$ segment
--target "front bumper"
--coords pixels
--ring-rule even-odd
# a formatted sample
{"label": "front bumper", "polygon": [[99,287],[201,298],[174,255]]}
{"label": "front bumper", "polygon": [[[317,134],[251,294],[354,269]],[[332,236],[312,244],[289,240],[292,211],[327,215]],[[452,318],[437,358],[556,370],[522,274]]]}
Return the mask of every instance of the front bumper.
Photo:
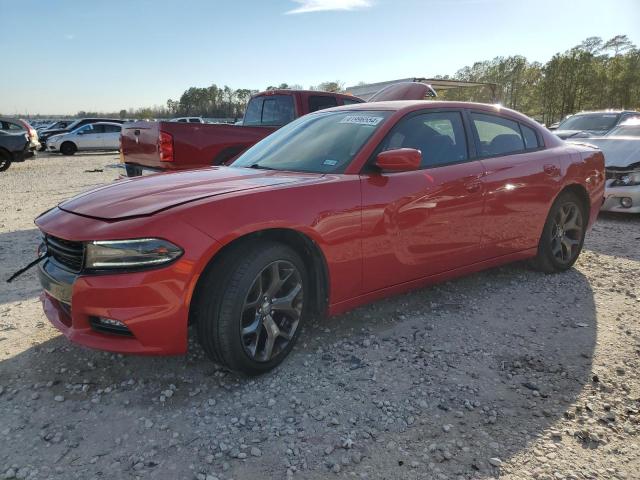
{"label": "front bumper", "polygon": [[[607,186],[605,190],[605,200],[600,211],[620,212],[627,213],[640,213],[640,185],[636,185],[634,186],[623,186],[615,187]],[[631,207],[623,207],[621,203],[622,198],[631,198]]]}
{"label": "front bumper", "polygon": [[[39,279],[44,290],[41,299],[45,313],[51,323],[71,341],[92,348],[114,352],[156,355],[167,355],[185,353],[187,346],[188,309],[184,300],[184,290],[169,271],[177,264],[162,269],[131,273],[92,275],[80,275],[69,272],[51,259],[47,259],[39,264]],[[115,319],[126,326],[132,335],[106,333],[97,328],[95,322],[99,318]]]}

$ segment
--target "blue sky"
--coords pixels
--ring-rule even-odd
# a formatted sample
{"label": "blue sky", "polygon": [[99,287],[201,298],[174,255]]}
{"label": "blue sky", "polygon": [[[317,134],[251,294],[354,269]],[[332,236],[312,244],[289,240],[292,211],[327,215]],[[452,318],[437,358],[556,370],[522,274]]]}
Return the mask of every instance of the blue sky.
{"label": "blue sky", "polygon": [[640,0],[527,1],[503,0],[143,0],[76,1],[0,0],[0,42],[2,46],[0,84],[0,112],[4,114],[25,113],[75,113],[80,110],[113,111],[126,108],[164,104],[168,98],[176,99],[189,86],[228,85],[234,88],[260,89],[283,82],[308,86],[331,80],[342,80],[347,86],[361,81],[372,82],[414,76],[449,74],[475,61],[520,53],[531,60],[546,61],[556,52],[568,49],[589,36],[609,37],[624,33],[640,45]]}

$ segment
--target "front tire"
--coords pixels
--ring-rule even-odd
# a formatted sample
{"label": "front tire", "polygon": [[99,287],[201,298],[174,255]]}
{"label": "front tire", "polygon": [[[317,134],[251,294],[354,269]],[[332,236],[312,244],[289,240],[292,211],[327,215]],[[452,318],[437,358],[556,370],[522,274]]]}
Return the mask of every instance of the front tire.
{"label": "front tire", "polygon": [[72,142],[64,142],[60,147],[60,151],[63,155],[68,156],[74,155],[77,151],[77,146]]}
{"label": "front tire", "polygon": [[250,375],[262,374],[276,367],[290,352],[298,338],[307,309],[305,295],[309,283],[306,268],[299,255],[288,246],[275,242],[246,244],[231,251],[204,274],[194,303],[196,327],[199,341],[207,354],[211,359],[235,371]]}
{"label": "front tire", "polygon": [[579,197],[571,192],[563,192],[556,199],[549,212],[539,243],[537,256],[531,262],[533,267],[546,273],[552,273],[564,271],[572,267],[580,254],[583,246],[587,222],[587,213]]}

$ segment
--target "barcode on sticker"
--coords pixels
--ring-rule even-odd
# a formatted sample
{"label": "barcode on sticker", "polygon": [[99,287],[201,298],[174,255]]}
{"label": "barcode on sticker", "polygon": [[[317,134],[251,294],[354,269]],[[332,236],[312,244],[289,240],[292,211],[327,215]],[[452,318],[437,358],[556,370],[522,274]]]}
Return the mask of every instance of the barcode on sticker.
{"label": "barcode on sticker", "polygon": [[359,124],[364,125],[369,125],[374,126],[378,124],[383,119],[382,117],[363,115],[350,115],[343,118],[339,123]]}

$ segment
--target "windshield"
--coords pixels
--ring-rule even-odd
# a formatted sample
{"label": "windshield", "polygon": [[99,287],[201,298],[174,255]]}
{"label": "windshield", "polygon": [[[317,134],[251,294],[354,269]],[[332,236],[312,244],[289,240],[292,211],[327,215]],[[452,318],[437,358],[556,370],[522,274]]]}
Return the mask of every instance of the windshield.
{"label": "windshield", "polygon": [[605,131],[613,128],[617,121],[620,114],[610,113],[599,113],[597,114],[580,114],[570,117],[559,124],[558,129],[561,130],[576,130],[599,131]]}
{"label": "windshield", "polygon": [[640,137],[640,124],[635,124],[633,125],[625,125],[614,128],[607,136],[623,136]]}
{"label": "windshield", "polygon": [[318,173],[342,173],[365,143],[393,112],[387,111],[337,111],[312,114],[303,117],[270,135],[249,149],[232,164],[233,167],[248,167]]}

